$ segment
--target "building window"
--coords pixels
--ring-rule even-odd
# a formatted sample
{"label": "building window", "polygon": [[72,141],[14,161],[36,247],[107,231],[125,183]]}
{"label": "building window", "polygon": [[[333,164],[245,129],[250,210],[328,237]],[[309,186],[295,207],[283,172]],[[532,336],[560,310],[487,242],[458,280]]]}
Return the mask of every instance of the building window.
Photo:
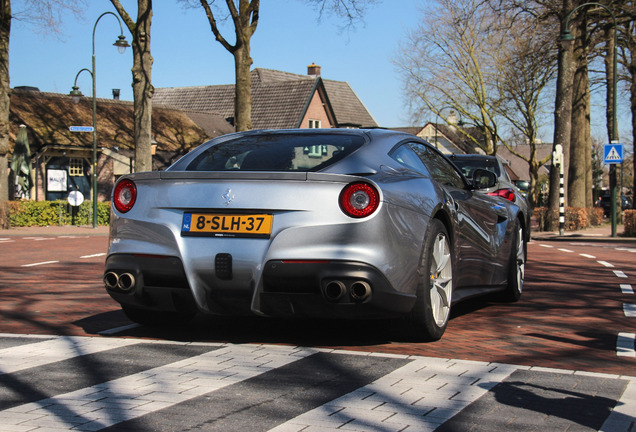
{"label": "building window", "polygon": [[84,167],[83,160],[79,158],[70,158],[69,161],[69,175],[72,176],[83,176],[84,174]]}
{"label": "building window", "polygon": [[321,121],[319,120],[312,120],[310,119],[308,124],[308,128],[321,128]]}

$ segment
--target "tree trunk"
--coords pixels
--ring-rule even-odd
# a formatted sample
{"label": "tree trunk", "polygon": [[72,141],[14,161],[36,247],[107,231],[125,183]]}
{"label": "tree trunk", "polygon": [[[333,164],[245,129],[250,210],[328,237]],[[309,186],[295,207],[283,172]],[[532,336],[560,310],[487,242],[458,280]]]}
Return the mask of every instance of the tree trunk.
{"label": "tree trunk", "polygon": [[201,5],[205,11],[213,33],[220,44],[233,55],[235,63],[235,112],[234,125],[236,131],[243,131],[252,129],[251,112],[251,82],[250,69],[252,62],[250,45],[252,37],[257,27],[259,16],[260,0],[239,0],[238,10],[234,0],[225,0],[233,22],[236,40],[235,45],[231,45],[221,34],[218,27],[213,13],[207,0],[200,0]]}
{"label": "tree trunk", "polygon": [[538,180],[538,172],[540,168],[540,164],[537,162],[536,157],[532,157],[529,162],[529,176],[530,180],[529,189],[529,193],[528,195],[530,207],[533,208],[536,206],[539,201]]}
{"label": "tree trunk", "polygon": [[[567,164],[569,153],[571,130],[572,92],[573,66],[573,47],[571,43],[567,42],[562,42],[559,47],[558,56],[558,69],[555,108],[554,149],[559,143],[563,148],[564,173],[567,173]],[[558,227],[558,221],[553,216],[558,215],[559,209],[559,169],[552,163],[550,171],[549,208],[550,215],[547,228],[550,231],[555,231]],[[568,14],[572,9],[572,0],[563,0],[563,11],[561,17],[561,29],[565,31],[565,20]]]}
{"label": "tree trunk", "polygon": [[250,47],[249,43],[243,44],[236,49],[233,53],[235,60],[235,78],[236,82],[235,89],[235,131],[246,131],[252,129],[251,113],[252,109],[251,88],[251,82],[250,69],[253,61],[250,55]]}
{"label": "tree trunk", "polygon": [[122,6],[118,0],[110,0],[133,36],[132,47],[133,52],[132,83],[134,103],[134,118],[135,172],[152,171],[152,154],[151,150],[152,140],[152,99],[154,91],[151,78],[153,61],[151,54],[151,38],[152,0],[138,0],[138,8],[137,21],[133,22],[129,15]]}
{"label": "tree trunk", "polygon": [[591,95],[589,83],[589,74],[587,78],[586,97],[586,121],[584,125],[586,129],[585,136],[585,180],[585,207],[590,208],[594,206],[594,200],[593,191],[594,187],[592,155],[591,123]]}
{"label": "tree trunk", "polygon": [[134,112],[135,166],[135,172],[152,171],[152,98],[154,91],[151,78],[153,59],[151,55],[151,34],[152,0],[138,0],[138,16],[132,45],[134,61],[132,71],[133,78]]}
{"label": "tree trunk", "polygon": [[572,92],[572,119],[568,179],[567,183],[568,187],[567,200],[569,207],[584,208],[586,204],[586,181],[587,167],[586,158],[589,141],[589,108],[587,104],[589,100],[589,84],[586,34],[584,30],[587,26],[587,21],[583,19],[576,22],[577,31],[573,32],[575,37],[574,44],[574,56],[573,61],[575,65]]}
{"label": "tree trunk", "polygon": [[9,223],[8,200],[9,194],[8,173],[9,131],[10,95],[9,62],[9,46],[11,19],[11,7],[10,0],[0,0],[0,228],[9,228]]}
{"label": "tree trunk", "polygon": [[[632,128],[632,137],[633,135],[632,143],[636,143],[636,44],[632,38],[629,48],[631,52],[631,62],[629,66],[630,77],[631,79],[630,92],[630,96]],[[633,204],[636,204],[636,150],[633,150],[633,175],[632,194]],[[634,144],[632,149],[636,149]]]}

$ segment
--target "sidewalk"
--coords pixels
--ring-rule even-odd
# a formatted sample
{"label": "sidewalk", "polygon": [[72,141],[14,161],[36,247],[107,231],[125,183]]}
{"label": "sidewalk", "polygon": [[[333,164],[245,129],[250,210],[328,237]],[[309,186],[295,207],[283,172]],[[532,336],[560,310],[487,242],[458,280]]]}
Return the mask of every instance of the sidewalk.
{"label": "sidewalk", "polygon": [[559,241],[578,241],[599,242],[603,241],[618,242],[631,242],[636,243],[636,237],[628,237],[624,235],[624,225],[618,225],[616,229],[616,237],[611,237],[611,224],[607,223],[598,227],[594,227],[576,231],[566,231],[562,236],[557,232],[549,232],[533,231],[531,234],[532,240],[538,241],[542,240]]}
{"label": "sidewalk", "polygon": [[93,229],[92,225],[75,226],[67,225],[65,226],[48,226],[16,227],[5,230],[0,230],[0,237],[15,236],[96,236],[108,236],[109,232],[109,226],[99,226]]}

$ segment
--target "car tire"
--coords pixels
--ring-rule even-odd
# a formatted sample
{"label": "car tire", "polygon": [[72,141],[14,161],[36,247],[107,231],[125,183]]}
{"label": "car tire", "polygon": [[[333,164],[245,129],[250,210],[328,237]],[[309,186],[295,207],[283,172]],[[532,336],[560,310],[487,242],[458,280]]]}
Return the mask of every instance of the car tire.
{"label": "car tire", "polygon": [[502,297],[504,301],[511,302],[515,302],[519,300],[522,294],[525,274],[525,265],[527,254],[527,246],[525,240],[525,233],[518,220],[513,228],[513,234],[511,240],[511,248],[508,266],[508,283]]}
{"label": "car tire", "polygon": [[177,312],[157,311],[122,305],[123,313],[132,321],[139,324],[152,327],[159,327],[163,328],[181,326],[187,324],[195,317],[195,313]]}
{"label": "car tire", "polygon": [[410,332],[413,337],[422,341],[435,341],[440,339],[445,331],[449,320],[452,297],[454,268],[452,245],[446,228],[440,220],[433,219],[426,238],[418,272],[417,298],[409,318]]}

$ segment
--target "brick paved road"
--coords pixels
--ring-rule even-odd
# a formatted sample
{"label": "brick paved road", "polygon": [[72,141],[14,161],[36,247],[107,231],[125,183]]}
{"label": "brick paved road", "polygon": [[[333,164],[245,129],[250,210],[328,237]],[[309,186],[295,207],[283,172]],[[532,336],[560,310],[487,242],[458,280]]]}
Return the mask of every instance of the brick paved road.
{"label": "brick paved road", "polygon": [[[385,323],[297,321],[215,318],[200,318],[188,327],[170,331],[133,327],[119,332],[115,338],[98,337],[100,331],[130,324],[100,285],[107,237],[99,236],[49,234],[0,237],[0,334],[0,376],[0,430],[158,430],[227,430],[228,424],[248,426],[252,429],[284,431],[345,429],[354,430],[489,430],[584,430],[629,431],[635,429],[636,391],[636,357],[617,355],[618,334],[634,334],[636,327],[625,306],[636,302],[628,289],[636,275],[633,244],[540,241],[530,244],[525,292],[520,303],[503,304],[484,299],[457,306],[443,340],[426,345],[400,341]],[[195,364],[197,356],[222,356],[243,351],[258,352],[256,359],[288,351],[289,358],[275,368],[256,371],[242,354],[238,363],[222,366],[241,368],[241,379],[228,381],[222,387],[199,387],[191,380],[216,374],[208,359],[203,370],[193,367],[185,379],[176,379],[184,373],[178,356],[185,356],[187,365]],[[150,389],[129,384],[149,375],[156,376]],[[92,339],[52,339],[47,335],[92,335]],[[358,377],[359,370],[377,370],[378,374]],[[211,404],[216,414],[198,415]],[[308,380],[308,370],[314,371],[317,379]],[[43,335],[41,341],[23,334]],[[184,341],[167,345],[160,341]],[[336,388],[333,383],[350,383]]]}
{"label": "brick paved road", "polygon": [[[530,243],[525,291],[521,301],[515,305],[480,299],[456,306],[446,333],[441,341],[428,344],[411,344],[398,338],[386,323],[299,321],[290,326],[288,321],[252,319],[201,318],[187,328],[173,331],[138,328],[127,330],[123,335],[181,340],[281,343],[339,347],[348,349],[496,362],[617,374],[633,373],[636,363],[634,358],[616,356],[618,334],[636,332],[635,319],[624,316],[623,304],[636,303],[618,287],[633,280],[636,275],[635,244],[569,243],[543,241]],[[101,279],[107,236],[35,236],[7,237],[12,243],[3,243],[0,236],[0,316],[0,332],[72,335],[96,334],[103,330],[130,324],[102,288]],[[627,278],[618,278],[614,272],[621,268]],[[599,264],[601,260],[616,265],[612,268]],[[564,252],[568,247],[577,251]],[[580,256],[586,253],[594,258]]]}

